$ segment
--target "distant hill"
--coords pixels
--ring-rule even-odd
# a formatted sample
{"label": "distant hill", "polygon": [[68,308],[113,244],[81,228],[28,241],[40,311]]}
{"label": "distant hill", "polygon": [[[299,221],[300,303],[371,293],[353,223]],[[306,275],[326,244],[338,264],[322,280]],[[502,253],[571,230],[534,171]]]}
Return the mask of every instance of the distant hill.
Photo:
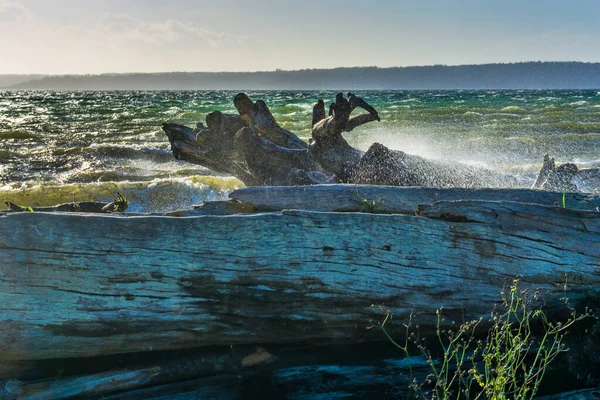
{"label": "distant hill", "polygon": [[19,74],[8,74],[4,75],[0,74],[0,89],[5,89],[15,85],[35,80],[38,80],[45,77],[45,75]]}
{"label": "distant hill", "polygon": [[287,71],[280,70],[267,72],[190,72],[80,75],[49,76],[31,80],[13,85],[13,89],[84,90],[242,90],[256,89],[260,90],[279,89],[314,90],[367,89],[575,89],[600,88],[600,63],[566,62],[525,62],[523,63],[448,66],[441,65],[429,66],[384,68],[372,67],[361,67],[326,69],[314,69]]}

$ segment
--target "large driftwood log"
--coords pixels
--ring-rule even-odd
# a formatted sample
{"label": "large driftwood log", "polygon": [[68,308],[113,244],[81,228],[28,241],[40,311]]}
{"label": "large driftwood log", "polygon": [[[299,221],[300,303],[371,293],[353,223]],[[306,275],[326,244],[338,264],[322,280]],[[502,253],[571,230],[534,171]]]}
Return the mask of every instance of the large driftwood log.
{"label": "large driftwood log", "polygon": [[[377,111],[362,99],[348,92],[348,100],[339,92],[330,108],[330,115],[325,117],[325,103],[320,99],[313,111],[312,139],[310,145],[304,142],[291,132],[281,128],[263,101],[252,102],[245,94],[239,93],[233,101],[240,115],[227,115],[217,112],[209,113],[206,119],[207,127],[200,123],[196,130],[172,123],[162,125],[176,158],[205,166],[216,171],[232,174],[249,186],[314,184],[323,183],[350,183],[407,186],[448,187],[525,187],[531,185],[527,181],[507,174],[457,163],[435,161],[389,149],[375,142],[366,153],[349,145],[342,135],[366,123],[380,120]],[[581,172],[574,164],[566,164],[555,168],[554,161],[546,157],[543,168],[533,188],[557,191],[577,191],[577,184],[592,180],[600,185],[600,173]],[[357,107],[363,108],[367,113],[350,116]]]}
{"label": "large driftwood log", "polygon": [[299,209],[330,212],[366,211],[380,213],[388,213],[413,214],[420,204],[431,204],[438,201],[480,200],[489,201],[505,201],[563,207],[563,197],[565,208],[596,211],[600,206],[600,196],[577,193],[564,193],[525,189],[448,189],[413,187],[376,186],[364,185],[319,185],[317,186],[279,187],[252,187],[234,191],[228,196],[236,202],[229,202],[228,206],[239,210],[244,207],[248,210],[257,211],[277,211],[287,209]]}
{"label": "large driftwood log", "polygon": [[600,210],[600,196],[589,194],[545,191],[528,189],[469,189],[457,188],[451,189],[361,185],[326,185],[321,185],[286,187],[287,186],[252,187],[234,191],[229,195],[230,201],[210,202],[197,206],[192,210],[182,210],[165,213],[165,215],[182,217],[187,216],[244,214],[279,211],[287,209],[298,209],[329,212],[367,212],[383,214],[414,214],[420,204],[429,204],[439,201],[479,200],[488,201],[505,201],[553,206],[574,209],[596,211]]}
{"label": "large driftwood log", "polygon": [[520,203],[466,201],[444,202],[419,209],[419,216],[293,211],[249,215],[205,216],[190,218],[101,216],[47,213],[17,213],[0,216],[0,231],[12,234],[0,236],[2,259],[0,266],[0,361],[74,357],[222,344],[271,343],[306,341],[320,343],[381,339],[381,333],[366,328],[383,317],[373,304],[386,306],[394,312],[397,321],[404,322],[414,310],[424,330],[430,324],[436,308],[445,307],[450,321],[481,317],[493,309],[500,286],[518,276],[524,284],[559,293],[568,274],[569,296],[575,303],[596,297],[599,291],[600,213]]}
{"label": "large driftwood log", "polygon": [[567,163],[556,167],[554,158],[550,158],[547,153],[544,157],[542,168],[532,188],[539,189],[543,188],[547,190],[560,191],[572,191],[577,190],[577,186],[573,182],[573,178],[577,177],[578,170],[577,166],[571,163]]}
{"label": "large driftwood log", "polygon": [[28,385],[24,385],[22,394],[18,399],[25,400],[54,400],[78,398],[82,398],[86,396],[101,395],[111,392],[129,390],[141,386],[150,381],[155,376],[160,373],[160,368],[155,367],[141,370],[131,371],[127,370],[103,373],[90,376],[74,377],[34,383]]}
{"label": "large driftwood log", "polygon": [[125,212],[128,207],[128,201],[118,192],[118,197],[113,202],[107,203],[87,201],[81,202],[76,202],[60,204],[55,206],[43,207],[32,207],[16,204],[9,201],[5,201],[5,204],[11,212],[70,212],[93,213],[102,213]]}
{"label": "large driftwood log", "polygon": [[[352,343],[384,339],[377,326],[389,308],[395,315],[390,331],[408,321],[411,311],[422,335],[435,331],[435,309],[443,307],[444,325],[486,315],[497,305],[499,288],[518,276],[523,285],[549,292],[544,307],[547,312],[566,310],[561,300],[566,282],[572,306],[597,305],[600,220],[597,208],[599,198],[531,190],[480,190],[321,185],[290,188],[249,188],[231,194],[236,201],[207,206],[204,212],[226,210],[229,215],[188,218],[75,215],[58,213],[0,213],[0,231],[12,234],[0,236],[0,378],[41,377],[39,365],[65,358],[110,354],[232,344],[265,343],[287,347],[289,343]],[[401,364],[383,360],[340,362],[303,351],[305,362],[269,347],[269,352],[237,351],[142,366],[128,371],[88,372],[86,376],[23,384],[15,381],[0,385],[4,398],[52,398],[106,396],[117,391],[141,388],[130,393],[115,393],[114,398],[152,398],[167,393],[170,398],[194,398],[199,392],[221,398],[244,398],[260,382],[269,383],[268,393],[278,396],[301,393],[308,399],[358,391],[385,398],[395,386],[407,387]],[[345,212],[358,210],[400,214],[391,215]],[[290,206],[314,211],[284,211]],[[555,207],[564,197],[567,208]]]}
{"label": "large driftwood log", "polygon": [[292,133],[280,127],[277,123],[264,102],[260,101],[253,103],[245,94],[238,94],[233,102],[241,115],[227,115],[216,111],[206,117],[207,127],[200,125],[196,130],[175,124],[164,124],[163,129],[167,135],[176,158],[205,166],[216,171],[232,174],[248,185],[285,185],[322,183],[333,177],[322,173],[322,168],[308,151],[308,145]]}
{"label": "large driftwood log", "polygon": [[[373,144],[366,153],[352,147],[348,143],[342,136],[342,132],[349,132],[363,124],[380,119],[377,112],[363,100],[349,92],[347,101],[340,92],[331,107],[333,114],[313,125],[312,134],[313,142],[310,147],[311,153],[326,170],[334,173],[339,182],[384,185],[441,187],[516,187],[519,183],[515,178],[488,170],[455,163],[449,163],[427,160],[421,157],[409,155],[403,152],[390,150],[378,143]],[[364,108],[369,113],[350,117],[350,113],[357,107]]]}
{"label": "large driftwood log", "polygon": [[[408,394],[411,378],[424,381],[430,369],[423,357],[415,355],[408,361],[403,353],[386,342],[346,346],[309,347],[298,345],[298,347],[275,349],[273,354],[262,348],[242,358],[232,354],[240,351],[235,348],[221,348],[220,358],[209,354],[208,361],[198,355],[161,362],[152,362],[141,365],[133,365],[126,369],[43,380],[31,383],[13,381],[7,385],[20,394],[19,399],[28,400],[42,399],[46,400],[76,398],[129,399],[152,398],[162,396],[170,398],[194,394],[203,398],[292,398],[302,393],[304,398],[318,398],[327,395],[361,392],[366,395],[387,398],[386,394]],[[95,360],[79,359],[79,364],[90,364]],[[212,369],[199,368],[198,364]],[[71,365],[76,362],[67,360]]]}
{"label": "large driftwood log", "polygon": [[600,399],[600,391],[595,388],[593,389],[586,389],[574,391],[558,394],[541,397],[538,398],[538,400],[596,400]]}

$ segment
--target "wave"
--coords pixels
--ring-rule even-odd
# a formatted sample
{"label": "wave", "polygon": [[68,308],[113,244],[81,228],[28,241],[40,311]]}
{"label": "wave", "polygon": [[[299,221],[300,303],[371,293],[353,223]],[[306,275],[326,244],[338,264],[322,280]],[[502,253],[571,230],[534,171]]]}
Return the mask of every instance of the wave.
{"label": "wave", "polygon": [[0,160],[8,160],[12,159],[17,156],[17,154],[13,152],[6,150],[0,150]]}
{"label": "wave", "polygon": [[518,114],[527,112],[522,108],[517,106],[508,106],[501,109],[500,108],[500,112],[505,113]]}
{"label": "wave", "polygon": [[553,124],[553,127],[563,131],[567,131],[581,133],[600,133],[600,123],[594,122],[581,122],[569,121],[566,121]]}
{"label": "wave", "polygon": [[121,144],[115,145],[94,144],[85,147],[55,148],[50,150],[51,154],[55,156],[63,156],[86,155],[100,156],[108,158],[125,158],[134,160],[139,159],[147,159],[159,162],[166,162],[173,161],[172,154],[165,143],[164,148],[149,147],[149,144]]}
{"label": "wave", "polygon": [[205,119],[206,115],[206,113],[198,112],[181,112],[172,117],[177,120],[185,119],[188,120],[200,121]]}
{"label": "wave", "polygon": [[577,102],[573,102],[566,104],[569,106],[575,107],[579,107],[588,105],[588,102],[586,101],[575,101]]}
{"label": "wave", "polygon": [[421,100],[414,98],[411,98],[407,99],[397,101],[400,103],[420,103],[421,101]]}
{"label": "wave", "polygon": [[[210,111],[236,112],[232,102],[234,92],[167,91],[163,92],[14,92],[0,99],[0,107],[3,111],[0,120],[0,186],[7,181],[94,185],[101,181],[121,187],[132,182],[175,181],[205,174],[217,174],[204,168],[175,160],[169,148],[169,144],[160,127],[162,122],[170,121],[193,126]],[[494,159],[493,166],[503,168],[521,164],[519,160],[548,152],[556,156],[585,159],[596,158],[600,122],[599,105],[596,91],[426,91],[376,91],[359,93],[379,111],[382,122],[367,125],[345,135],[348,140],[363,143],[366,149],[383,132],[396,149],[415,151],[433,157],[459,156],[468,159],[474,147],[486,157],[474,157],[478,160]],[[311,136],[310,111],[317,98],[322,98],[329,104],[336,94],[330,91],[258,91],[249,93],[252,98],[265,100],[273,114],[283,128],[288,129],[306,140]],[[179,187],[184,194],[183,184],[177,183]]]}
{"label": "wave", "polygon": [[0,139],[7,139],[5,140],[13,139],[17,140],[32,139],[38,139],[40,138],[36,135],[26,131],[20,130],[12,130],[10,131],[0,131]]}
{"label": "wave", "polygon": [[116,192],[120,193],[129,200],[128,212],[145,213],[163,213],[169,211],[184,209],[189,209],[195,204],[201,204],[206,201],[226,200],[229,192],[244,186],[239,180],[231,177],[205,176],[190,176],[192,177],[169,179],[157,179],[147,182],[102,182],[60,185],[44,183],[11,184],[0,188],[0,200],[14,203],[34,207],[50,206],[67,202],[88,201],[111,202],[116,196]]}
{"label": "wave", "polygon": [[490,114],[486,116],[496,119],[519,119],[523,118],[523,116],[519,114],[511,113],[493,113],[495,114]]}

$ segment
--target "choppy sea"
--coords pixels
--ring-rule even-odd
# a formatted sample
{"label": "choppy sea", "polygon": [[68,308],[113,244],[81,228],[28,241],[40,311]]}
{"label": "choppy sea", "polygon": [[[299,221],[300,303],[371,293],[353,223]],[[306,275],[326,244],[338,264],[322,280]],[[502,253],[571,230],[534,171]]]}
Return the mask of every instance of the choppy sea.
{"label": "choppy sea", "polygon": [[[51,205],[71,201],[111,201],[118,191],[128,198],[132,212],[160,212],[186,208],[206,200],[226,199],[228,193],[243,185],[237,179],[211,171],[201,166],[175,160],[160,125],[164,122],[174,122],[194,126],[213,110],[235,113],[232,101],[235,91],[98,91],[94,92],[0,91],[0,200],[31,206]],[[547,152],[559,162],[574,162],[581,168],[600,167],[600,93],[596,90],[466,91],[370,91],[357,93],[378,109],[382,121],[368,124],[345,135],[350,144],[366,150],[372,142],[379,142],[391,148],[433,159],[457,161],[514,174],[532,182]],[[319,97],[330,103],[336,93],[312,91],[254,91],[248,93],[253,100],[265,100],[280,125],[306,139],[310,136],[310,124],[313,105]]]}

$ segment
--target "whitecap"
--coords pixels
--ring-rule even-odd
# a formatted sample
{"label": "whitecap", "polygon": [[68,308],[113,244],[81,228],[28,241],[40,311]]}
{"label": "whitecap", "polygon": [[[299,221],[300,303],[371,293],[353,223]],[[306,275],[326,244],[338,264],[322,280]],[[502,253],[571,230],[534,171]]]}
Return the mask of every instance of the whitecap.
{"label": "whitecap", "polygon": [[520,107],[516,106],[508,106],[501,109],[500,110],[501,112],[516,113],[521,113],[525,111],[525,110]]}
{"label": "whitecap", "polygon": [[567,104],[570,106],[584,106],[588,104],[588,102],[586,101],[576,101],[578,102],[574,102]]}

